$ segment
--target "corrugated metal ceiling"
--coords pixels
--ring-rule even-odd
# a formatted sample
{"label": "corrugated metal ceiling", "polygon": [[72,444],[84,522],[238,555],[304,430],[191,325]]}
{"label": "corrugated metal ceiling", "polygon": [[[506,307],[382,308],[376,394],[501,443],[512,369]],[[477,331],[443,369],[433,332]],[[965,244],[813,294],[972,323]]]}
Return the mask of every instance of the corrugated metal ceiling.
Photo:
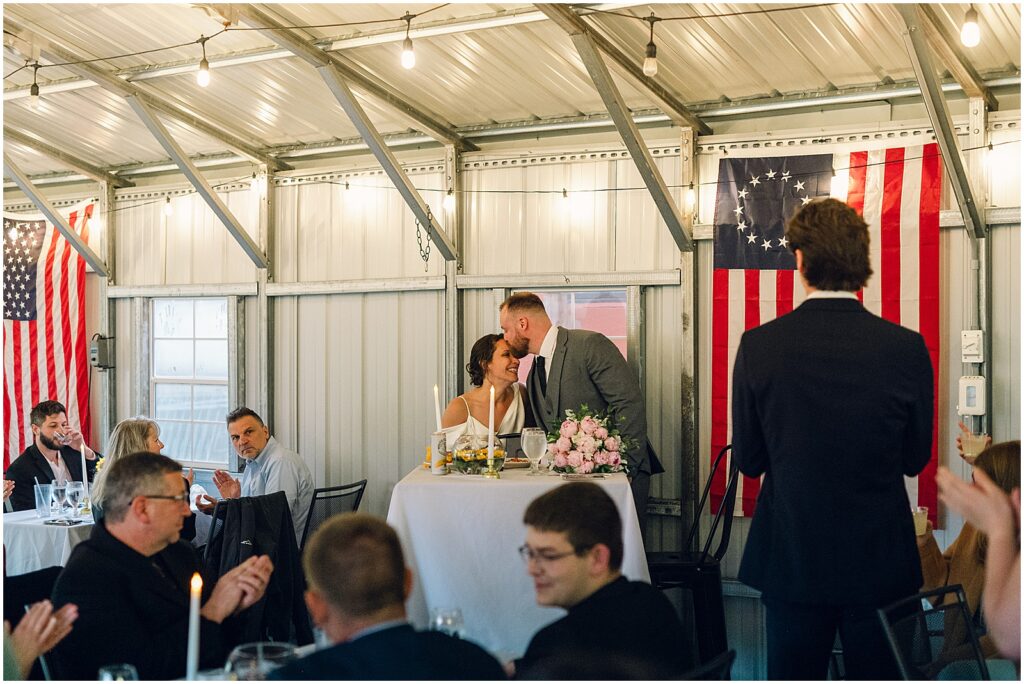
{"label": "corrugated metal ceiling", "polygon": [[[531,5],[450,4],[431,11],[413,21],[417,67],[406,71],[399,64],[403,12],[423,12],[433,5],[341,4],[262,5],[263,9],[287,25],[318,26],[302,29],[311,39],[344,40],[371,38],[338,53],[421,108],[457,127],[604,113],[604,106],[566,33],[549,20],[417,37],[415,31],[476,18],[535,12]],[[689,104],[827,91],[852,86],[875,86],[914,77],[901,34],[902,23],[894,7],[884,4],[839,4],[763,14],[710,16],[779,7],[775,5],[709,4],[620,5],[615,14],[590,14],[586,19],[639,65],[648,36],[648,24],[622,15],[688,18],[656,23],[660,68],[656,81]],[[256,30],[232,30],[210,39],[206,49],[214,68],[210,87],[198,88],[192,75],[201,50],[195,43],[147,54],[95,62],[97,68],[135,73],[148,67],[186,66],[186,72],[135,81],[146,92],[181,103],[204,118],[262,148],[356,138],[357,134],[313,68],[293,56],[218,67],[218,59],[277,49],[272,40]],[[47,67],[38,72],[44,95],[39,112],[32,112],[21,93],[32,82],[32,69],[22,69],[5,80],[5,125],[27,133],[99,166],[112,167],[164,160],[166,155],[121,97],[94,86],[78,88],[79,77],[62,67]],[[222,29],[218,19],[197,6],[180,4],[4,4],[5,30],[25,29],[89,57],[103,57],[191,42]],[[1020,73],[1020,4],[978,4],[984,41],[965,53],[982,75]],[[229,151],[223,143],[164,118],[176,139],[191,155],[213,155]],[[360,98],[381,133],[413,131],[409,120],[373,98]],[[29,175],[65,170],[60,164],[16,145],[4,147]],[[967,4],[932,5],[952,33],[957,33]],[[650,109],[656,105],[644,92],[619,79],[623,97],[632,109]],[[9,74],[25,64],[24,58],[5,34],[4,74]],[[71,90],[49,93],[50,83]]]}

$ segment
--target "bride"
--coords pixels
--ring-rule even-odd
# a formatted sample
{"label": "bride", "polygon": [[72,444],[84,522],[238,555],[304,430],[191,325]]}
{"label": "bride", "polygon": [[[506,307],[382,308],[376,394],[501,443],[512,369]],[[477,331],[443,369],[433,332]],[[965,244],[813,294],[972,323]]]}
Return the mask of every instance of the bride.
{"label": "bride", "polygon": [[448,445],[453,445],[458,438],[467,434],[482,440],[487,440],[490,388],[495,388],[495,434],[519,433],[524,426],[526,418],[523,397],[524,387],[518,381],[519,360],[513,356],[501,334],[488,334],[476,341],[472,348],[467,369],[474,388],[452,400],[447,407],[442,417],[442,425]]}

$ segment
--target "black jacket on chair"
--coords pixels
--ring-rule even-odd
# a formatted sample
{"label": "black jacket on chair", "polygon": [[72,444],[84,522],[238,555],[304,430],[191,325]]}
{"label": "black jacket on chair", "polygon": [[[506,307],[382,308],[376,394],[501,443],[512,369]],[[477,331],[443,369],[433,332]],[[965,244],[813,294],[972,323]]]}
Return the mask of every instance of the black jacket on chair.
{"label": "black jacket on chair", "polygon": [[[34,483],[47,484],[54,480],[53,472],[45,458],[34,443],[9,464],[4,478],[15,482],[15,488],[10,498],[14,511],[29,510],[35,507]],[[60,453],[66,465],[72,481],[82,481],[80,452],[68,446],[61,447]],[[94,479],[96,461],[102,456],[98,452],[95,460],[86,460],[86,467],[90,482]]]}
{"label": "black jacket on chair", "polygon": [[272,494],[219,501],[214,512],[214,519],[204,561],[211,576],[218,578],[251,556],[268,555],[275,566],[263,598],[249,609],[242,618],[242,641],[279,641],[303,645],[313,642],[311,625],[304,600],[305,583],[292,518],[285,493],[281,491]]}
{"label": "black jacket on chair", "polygon": [[765,598],[799,604],[880,606],[918,591],[923,579],[904,477],[918,475],[930,460],[933,417],[933,372],[922,335],[872,315],[855,298],[808,299],[794,311],[743,334],[736,357],[733,378],[733,454],[740,470],[751,478],[765,474],[739,571],[739,580],[762,591]]}

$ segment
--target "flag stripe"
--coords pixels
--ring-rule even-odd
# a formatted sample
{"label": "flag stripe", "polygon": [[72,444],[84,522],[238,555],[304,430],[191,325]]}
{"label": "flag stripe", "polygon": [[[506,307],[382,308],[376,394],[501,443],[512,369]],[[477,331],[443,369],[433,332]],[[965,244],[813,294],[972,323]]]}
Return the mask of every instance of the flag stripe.
{"label": "flag stripe", "polygon": [[[726,444],[730,433],[729,422],[731,414],[729,407],[729,393],[732,387],[729,378],[731,373],[730,362],[733,356],[729,347],[729,281],[730,271],[726,269],[713,269],[712,334],[712,397],[711,456],[713,460]],[[715,472],[712,488],[712,510],[718,511],[726,486],[728,469],[721,467]]]}
{"label": "flag stripe", "polygon": [[881,258],[880,262],[881,280],[881,315],[884,319],[900,325],[900,212],[902,204],[903,149],[886,150],[884,170],[884,186],[881,198]]}
{"label": "flag stripe", "polygon": [[923,147],[922,152],[919,225],[920,283],[919,331],[923,336],[931,358],[934,377],[934,393],[932,431],[932,452],[930,460],[919,478],[918,503],[929,508],[928,515],[934,526],[938,526],[937,489],[935,479],[938,463],[938,401],[940,382],[940,306],[937,284],[939,280],[939,217],[942,182],[942,170],[940,153],[936,142]]}
{"label": "flag stripe", "polygon": [[[12,343],[14,359],[19,360],[13,364],[13,370],[15,401],[15,407],[19,415],[25,415],[23,399],[22,383],[21,350],[22,346],[21,331],[22,321],[12,321]],[[24,450],[24,434],[23,430],[18,430],[13,433],[17,435],[18,441],[18,453]],[[9,463],[9,459],[5,457],[5,465]]]}

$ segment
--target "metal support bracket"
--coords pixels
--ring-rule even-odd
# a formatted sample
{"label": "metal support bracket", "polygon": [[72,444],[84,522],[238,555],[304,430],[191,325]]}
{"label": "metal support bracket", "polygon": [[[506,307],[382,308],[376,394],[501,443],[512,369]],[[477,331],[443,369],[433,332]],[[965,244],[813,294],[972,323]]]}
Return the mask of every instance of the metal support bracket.
{"label": "metal support bracket", "polygon": [[3,132],[5,138],[62,163],[74,170],[100,183],[106,183],[114,187],[134,187],[135,183],[125,178],[119,177],[59,149],[4,125]]}

